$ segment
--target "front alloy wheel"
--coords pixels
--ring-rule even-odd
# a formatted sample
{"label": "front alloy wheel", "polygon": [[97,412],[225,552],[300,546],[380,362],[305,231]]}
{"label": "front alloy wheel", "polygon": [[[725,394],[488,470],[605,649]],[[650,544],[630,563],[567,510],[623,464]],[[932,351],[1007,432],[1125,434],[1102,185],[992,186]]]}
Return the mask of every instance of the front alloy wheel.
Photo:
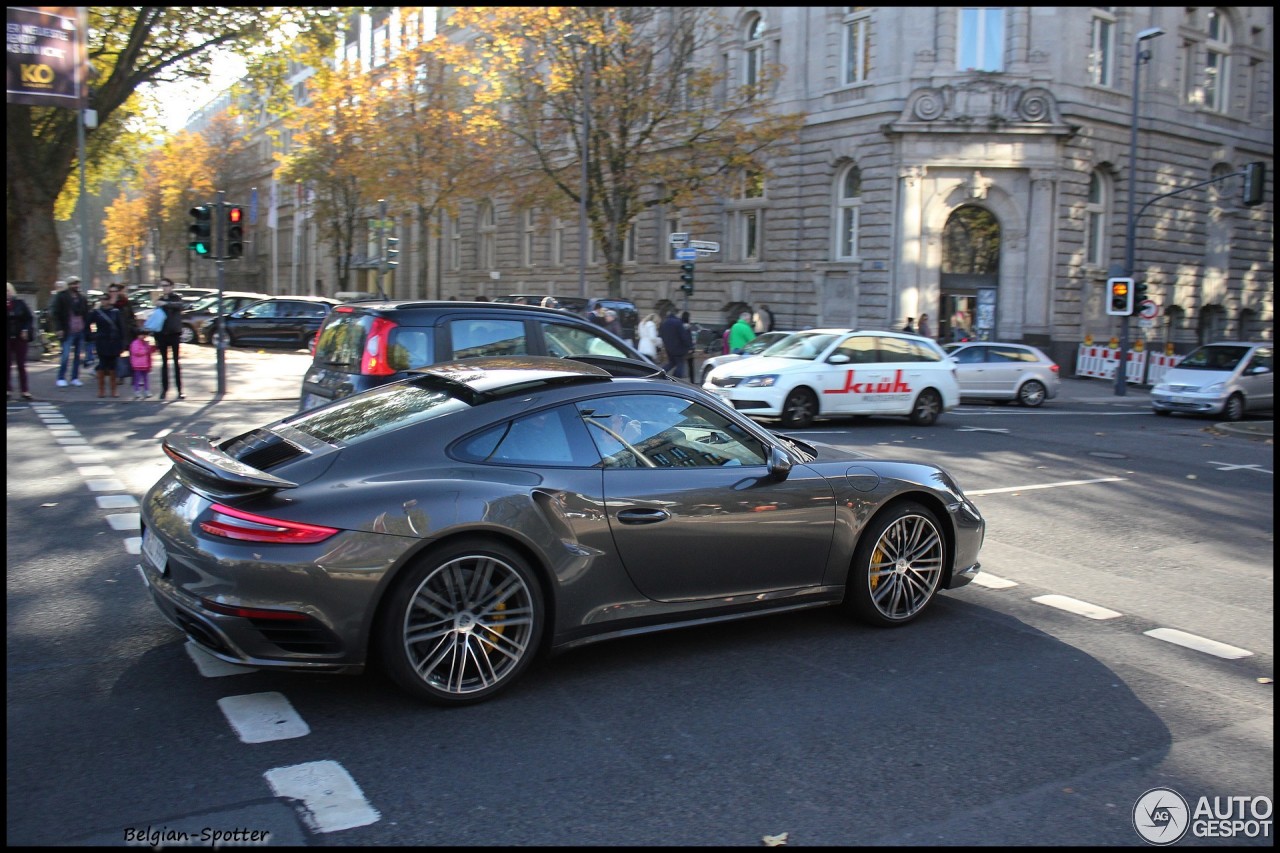
{"label": "front alloy wheel", "polygon": [[818,412],[818,402],[814,394],[808,388],[798,388],[789,393],[782,407],[781,420],[782,426],[789,429],[806,428],[812,424]]}
{"label": "front alloy wheel", "polygon": [[939,586],[945,568],[945,544],[939,523],[933,512],[916,503],[903,503],[885,512],[869,523],[856,549],[845,601],[861,621],[880,626],[894,626],[904,624],[918,617],[932,600]]}
{"label": "front alloy wheel", "polygon": [[411,567],[395,588],[380,630],[385,663],[391,677],[407,692],[438,704],[453,705],[468,704],[488,699],[517,679],[534,657],[543,628],[544,611],[540,586],[523,559],[502,545],[464,540]]}

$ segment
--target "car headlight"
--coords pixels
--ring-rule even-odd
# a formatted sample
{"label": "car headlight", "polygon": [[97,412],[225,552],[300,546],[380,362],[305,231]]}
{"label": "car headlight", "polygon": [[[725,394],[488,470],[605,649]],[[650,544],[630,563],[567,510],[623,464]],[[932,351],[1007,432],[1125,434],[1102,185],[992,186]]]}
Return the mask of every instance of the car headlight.
{"label": "car headlight", "polygon": [[1169,393],[1170,388],[1167,384],[1159,383],[1152,388],[1153,393]]}
{"label": "car headlight", "polygon": [[1203,393],[1208,393],[1212,394],[1216,393],[1220,393],[1225,390],[1225,382],[1217,382],[1199,389]]}
{"label": "car headlight", "polygon": [[742,387],[771,387],[775,385],[778,379],[778,375],[761,375],[748,378],[741,383]]}

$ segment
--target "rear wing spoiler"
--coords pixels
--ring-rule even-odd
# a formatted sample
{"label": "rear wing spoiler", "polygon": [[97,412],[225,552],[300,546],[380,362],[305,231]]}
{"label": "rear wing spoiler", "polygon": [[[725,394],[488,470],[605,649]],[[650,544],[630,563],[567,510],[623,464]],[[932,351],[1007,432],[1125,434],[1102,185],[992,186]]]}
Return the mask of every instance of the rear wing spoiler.
{"label": "rear wing spoiler", "polygon": [[297,488],[298,484],[278,477],[245,464],[235,459],[216,446],[215,440],[206,436],[190,434],[174,434],[164,439],[162,447],[165,453],[174,463],[177,475],[185,484],[203,493],[223,499],[246,496],[257,493]]}

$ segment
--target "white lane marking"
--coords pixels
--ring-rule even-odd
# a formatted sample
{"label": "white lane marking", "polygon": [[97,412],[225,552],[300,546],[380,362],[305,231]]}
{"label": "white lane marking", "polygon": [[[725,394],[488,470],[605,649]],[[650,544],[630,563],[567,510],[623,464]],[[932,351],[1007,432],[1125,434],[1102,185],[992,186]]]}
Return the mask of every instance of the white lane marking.
{"label": "white lane marking", "polygon": [[300,737],[310,734],[310,729],[293,708],[284,695],[278,692],[260,693],[225,697],[218,700],[217,704],[243,743],[260,743]]}
{"label": "white lane marking", "polygon": [[1052,594],[1033,597],[1032,601],[1096,620],[1102,620],[1120,617],[1122,613],[1076,599],[1061,595]]}
{"label": "white lane marking", "polygon": [[81,437],[81,433],[73,427],[48,426],[51,435],[55,437]]}
{"label": "white lane marking", "polygon": [[99,480],[87,480],[86,485],[93,491],[123,491],[125,487],[124,483],[117,479],[103,479]]}
{"label": "white lane marking", "polygon": [[173,428],[167,428],[162,430],[161,430],[154,434],[152,438],[163,438],[173,432]]}
{"label": "white lane marking", "polygon": [[1084,485],[1111,482],[1119,482],[1124,481],[1128,478],[1116,477],[1109,477],[1087,480],[1078,480],[1013,487],[982,490],[965,490],[966,496],[979,496],[1003,493],[1018,492],[1067,486]]}
{"label": "white lane marking", "polygon": [[127,553],[133,555],[141,555],[141,537],[125,537],[124,542],[125,548]]}
{"label": "white lane marking", "polygon": [[1256,464],[1235,464],[1212,461],[1208,461],[1207,464],[1221,466],[1217,470],[1221,471],[1242,470],[1256,470],[1262,473],[1272,474],[1274,472],[1262,468]]}
{"label": "white lane marking", "polygon": [[328,833],[376,823],[382,816],[369,803],[352,777],[337,761],[317,761],[298,765],[275,768],[263,774],[276,796],[295,799],[302,802],[305,808],[303,819],[314,832]]}
{"label": "white lane marking", "polygon": [[114,471],[112,467],[104,465],[97,465],[78,468],[80,475],[87,477],[108,476],[114,475]]}
{"label": "white lane marking", "polygon": [[107,521],[113,530],[122,531],[138,531],[141,529],[140,524],[140,513],[117,513],[106,516]]}
{"label": "white lane marking", "polygon": [[258,671],[258,667],[236,664],[224,661],[214,656],[195,643],[189,640],[185,645],[186,652],[195,664],[200,674],[205,677],[210,678],[222,677],[252,673]]}
{"label": "white lane marking", "polygon": [[131,495],[100,495],[95,498],[100,509],[111,509],[133,507],[138,506],[138,500]]}
{"label": "white lane marking", "polygon": [[53,440],[60,445],[67,446],[71,446],[76,445],[80,446],[87,445],[88,441],[82,437],[57,437]]}
{"label": "white lane marking", "polygon": [[1164,628],[1158,628],[1142,632],[1146,635],[1191,649],[1207,653],[1224,659],[1237,659],[1253,655],[1251,651],[1174,629]]}
{"label": "white lane marking", "polygon": [[956,428],[955,431],[962,432],[980,432],[1003,433],[1007,434],[1009,430],[1005,428],[985,428],[965,426],[963,427]]}
{"label": "white lane marking", "polygon": [[981,586],[992,589],[1001,589],[1013,587],[1018,585],[1017,583],[995,575],[981,571],[973,578],[972,582]]}

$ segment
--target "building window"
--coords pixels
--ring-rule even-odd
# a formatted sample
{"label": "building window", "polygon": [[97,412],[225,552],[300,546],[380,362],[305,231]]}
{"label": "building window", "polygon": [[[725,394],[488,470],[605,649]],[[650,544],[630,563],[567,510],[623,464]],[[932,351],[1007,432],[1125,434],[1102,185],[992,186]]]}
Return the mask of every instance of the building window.
{"label": "building window", "polygon": [[1203,76],[1204,96],[1204,106],[1211,110],[1224,113],[1228,111],[1229,81],[1230,71],[1231,29],[1230,21],[1222,10],[1216,9],[1209,12],[1208,23],[1208,40],[1206,44],[1206,59]]}
{"label": "building window", "polygon": [[372,66],[379,67],[387,63],[389,59],[390,49],[390,41],[389,30],[385,23],[373,30],[373,47]]}
{"label": "building window", "polygon": [[633,264],[637,262],[637,225],[634,221],[627,231],[624,243],[624,253],[623,257],[624,263]]}
{"label": "building window", "polygon": [[681,247],[671,244],[670,235],[678,233],[684,233],[681,224],[681,219],[678,213],[667,217],[665,221],[665,231],[664,238],[668,246],[668,252],[667,259],[670,261],[676,261],[675,253],[676,249]]}
{"label": "building window", "polygon": [[521,265],[525,267],[534,267],[534,247],[536,232],[536,209],[530,208],[521,212],[522,233],[521,238]]}
{"label": "building window", "polygon": [[1085,259],[1088,265],[1102,267],[1106,265],[1107,257],[1108,212],[1110,197],[1108,182],[1104,174],[1099,170],[1095,170],[1091,173],[1086,207]]}
{"label": "building window", "polygon": [[960,10],[958,25],[957,52],[957,66],[959,70],[992,71],[1003,71],[1004,47],[1003,8],[965,8]]}
{"label": "building window", "polygon": [[496,237],[496,214],[492,201],[484,200],[480,205],[478,213],[478,247],[477,268],[493,270],[496,266],[496,255],[495,251]]}
{"label": "building window", "polygon": [[1109,7],[1095,9],[1093,13],[1089,67],[1090,81],[1096,85],[1109,87],[1113,86],[1115,16]]}
{"label": "building window", "polygon": [[565,226],[564,220],[559,217],[555,217],[552,222],[551,231],[551,257],[550,261],[551,265],[559,267],[564,265],[564,248]]}
{"label": "building window", "polygon": [[461,250],[461,230],[458,225],[457,217],[446,214],[446,227],[448,236],[447,249],[449,253],[448,266],[451,271],[460,271],[462,255]]}
{"label": "building window", "polygon": [[729,211],[726,231],[731,244],[731,259],[741,262],[755,262],[760,260],[763,237],[764,204],[766,189],[763,173],[756,171],[747,171],[743,175],[738,188],[737,199],[733,202]]}
{"label": "building window", "polygon": [[763,68],[764,52],[764,19],[758,15],[754,15],[748,20],[745,32],[744,65],[743,81],[748,90],[748,99],[755,96],[754,88],[759,85]]}
{"label": "building window", "polygon": [[759,261],[759,235],[760,213],[756,211],[744,211],[741,216],[741,232],[740,236],[741,254],[741,261]]}
{"label": "building window", "polygon": [[[843,81],[845,86],[866,81],[869,75],[869,61],[868,44],[869,18],[865,14],[845,22]],[[863,11],[861,7],[845,7],[851,11]]]}
{"label": "building window", "polygon": [[850,164],[838,177],[837,212],[836,259],[841,260],[857,259],[858,255],[858,234],[861,200],[861,174],[858,166]]}

